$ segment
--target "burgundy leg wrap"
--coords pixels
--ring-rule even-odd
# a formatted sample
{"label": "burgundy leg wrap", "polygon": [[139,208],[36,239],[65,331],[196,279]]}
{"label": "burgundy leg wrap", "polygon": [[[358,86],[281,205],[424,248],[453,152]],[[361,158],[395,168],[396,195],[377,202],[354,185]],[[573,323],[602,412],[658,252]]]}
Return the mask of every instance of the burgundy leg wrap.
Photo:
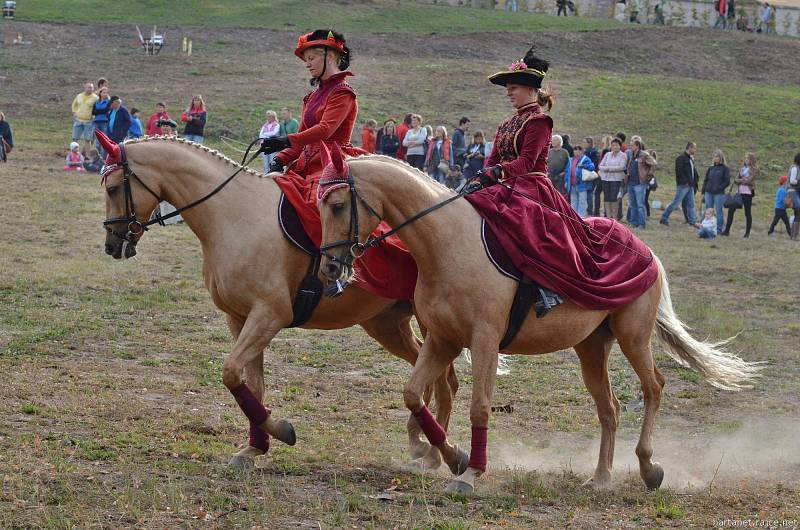
{"label": "burgundy leg wrap", "polygon": [[256,424],[250,423],[249,447],[250,446],[257,448],[265,452],[267,452],[270,446],[269,435]]}
{"label": "burgundy leg wrap", "polygon": [[473,426],[472,428],[471,449],[469,463],[469,467],[483,471],[486,471],[487,461],[488,427],[479,427]]}
{"label": "burgundy leg wrap", "polygon": [[417,412],[413,414],[420,427],[426,436],[431,445],[438,446],[442,444],[446,441],[447,437],[445,432],[426,406],[424,406]]}
{"label": "burgundy leg wrap", "polygon": [[263,424],[270,415],[270,411],[263,406],[245,383],[241,383],[239,386],[231,390],[231,391],[242,411],[252,424],[259,425]]}

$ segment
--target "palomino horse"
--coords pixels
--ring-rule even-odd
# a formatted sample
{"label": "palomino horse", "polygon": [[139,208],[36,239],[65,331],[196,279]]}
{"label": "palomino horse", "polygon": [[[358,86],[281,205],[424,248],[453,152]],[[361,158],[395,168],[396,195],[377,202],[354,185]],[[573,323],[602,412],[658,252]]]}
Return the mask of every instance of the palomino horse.
{"label": "palomino horse", "polygon": [[[226,313],[229,328],[236,340],[235,347],[223,365],[223,382],[230,390],[241,384],[243,369],[248,384],[260,403],[263,395],[263,352],[275,335],[292,322],[294,296],[310,265],[310,257],[289,243],[281,232],[278,223],[279,188],[272,179],[248,169],[212,198],[183,212],[183,218],[202,244],[204,281],[216,306]],[[133,213],[142,224],[158,203],[157,196],[179,207],[201,198],[240,166],[220,153],[198,144],[173,137],[148,137],[127,141],[123,147],[131,175],[129,193],[124,190],[122,169],[110,172],[104,180],[106,195],[106,214],[108,219],[124,219]],[[335,299],[323,298],[311,317],[302,327],[313,329],[339,329],[359,324],[388,351],[412,364],[417,360],[420,344],[411,327],[411,304],[378,297],[352,285]],[[132,257],[141,234],[129,234],[130,241],[124,240],[127,222],[121,221],[107,227],[106,252],[117,259]],[[440,422],[447,425],[458,381],[452,368],[432,385]],[[407,425],[412,458],[423,458],[422,465],[434,468],[442,463],[438,450],[420,438],[421,430],[411,416]],[[266,436],[251,424],[251,443],[233,456],[230,464],[238,467],[252,464],[252,459],[265,453]],[[282,441],[293,444],[296,436],[289,422],[269,419],[261,428]],[[252,443],[260,436],[262,443]]]}
{"label": "palomino horse", "polygon": [[[446,463],[462,458],[424,406],[421,393],[453,360],[465,346],[472,350],[473,385],[470,418],[472,425],[472,452],[468,469],[448,485],[447,491],[465,493],[474,491],[475,479],[484,471],[486,462],[486,437],[500,341],[506,329],[517,282],[497,272],[487,257],[479,231],[482,218],[467,202],[460,199],[404,226],[398,233],[416,260],[419,273],[415,293],[417,315],[428,329],[419,358],[404,392],[405,405],[416,415],[431,443],[439,447]],[[601,441],[598,465],[588,484],[606,488],[610,482],[616,428],[619,422],[619,403],[613,393],[608,374],[608,355],[616,339],[640,380],[646,404],[641,433],[636,449],[642,477],[648,488],[657,488],[663,480],[663,467],[651,460],[653,427],[665,380],[655,365],[649,344],[654,329],[669,353],[680,364],[697,370],[713,385],[730,390],[744,387],[757,373],[758,367],[718,348],[721,343],[713,344],[694,340],[673,311],[666,274],[659,261],[659,280],[635,301],[615,311],[586,310],[567,300],[539,319],[528,315],[517,336],[502,353],[541,354],[573,347],[579,357],[585,385],[595,401],[601,426]],[[393,227],[452,196],[452,192],[403,162],[377,155],[348,159],[350,177],[337,156],[333,160],[343,178],[334,180],[319,202],[325,251],[321,270],[330,280],[350,278],[353,260],[370,246],[364,243],[381,218]],[[478,279],[471,287],[464,278]]]}

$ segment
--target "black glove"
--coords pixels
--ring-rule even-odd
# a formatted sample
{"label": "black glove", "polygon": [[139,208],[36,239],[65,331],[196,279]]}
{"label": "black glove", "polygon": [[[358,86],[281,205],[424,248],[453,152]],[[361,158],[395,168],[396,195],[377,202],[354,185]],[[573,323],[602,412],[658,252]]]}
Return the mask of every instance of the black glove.
{"label": "black glove", "polygon": [[287,136],[276,136],[263,139],[260,147],[259,152],[267,154],[271,154],[282,150],[290,147],[290,142]]}
{"label": "black glove", "polygon": [[502,168],[499,164],[491,167],[481,169],[465,187],[464,192],[468,194],[499,183],[502,175]]}
{"label": "black glove", "polygon": [[494,185],[499,183],[502,175],[502,166],[496,165],[488,168],[484,168],[477,173],[476,177],[484,188]]}
{"label": "black glove", "polygon": [[274,172],[278,172],[283,173],[285,166],[283,162],[280,158],[276,156],[271,162],[269,168],[270,173]]}

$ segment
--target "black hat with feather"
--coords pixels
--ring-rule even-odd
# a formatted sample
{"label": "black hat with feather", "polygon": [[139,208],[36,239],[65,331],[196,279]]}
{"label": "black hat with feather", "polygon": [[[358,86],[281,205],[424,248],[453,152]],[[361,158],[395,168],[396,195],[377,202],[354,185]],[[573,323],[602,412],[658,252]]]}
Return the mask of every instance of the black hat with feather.
{"label": "black hat with feather", "polygon": [[507,70],[496,73],[488,78],[494,84],[504,86],[508,84],[515,84],[541,88],[541,84],[546,74],[549,67],[549,62],[536,56],[535,50],[535,46],[531,46],[523,58],[510,64]]}

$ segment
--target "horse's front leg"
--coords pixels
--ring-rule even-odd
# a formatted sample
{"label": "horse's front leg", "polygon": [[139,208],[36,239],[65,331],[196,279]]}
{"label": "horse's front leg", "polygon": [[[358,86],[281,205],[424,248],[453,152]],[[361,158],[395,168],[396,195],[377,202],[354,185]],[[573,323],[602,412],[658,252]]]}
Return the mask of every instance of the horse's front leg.
{"label": "horse's front leg", "polygon": [[446,493],[470,494],[474,492],[476,479],[485,472],[487,463],[488,426],[491,410],[491,401],[495,383],[498,360],[498,346],[501,339],[488,329],[485,333],[476,334],[480,339],[471,343],[473,380],[472,399],[470,413],[472,431],[470,456],[467,469],[460,475],[451,481],[446,488]]}
{"label": "horse's front leg", "polygon": [[[249,439],[247,444],[232,456],[229,465],[234,468],[245,469],[253,466],[255,457],[266,454],[269,448],[269,437],[266,432],[256,425],[250,424],[249,431]],[[263,351],[251,362],[244,367],[245,379],[250,386],[253,393],[259,401],[263,401],[264,382],[263,377]],[[244,324],[244,320],[230,314],[226,314],[228,326],[234,340],[238,339]]]}
{"label": "horse's front leg", "polygon": [[[253,310],[248,316],[239,334],[234,349],[223,365],[223,382],[235,398],[241,409],[252,425],[290,445],[294,445],[296,439],[294,429],[288,421],[272,419],[271,412],[262,405],[261,400],[241,377],[244,367],[251,366],[247,373],[259,372],[251,367],[262,359],[263,352],[272,339],[288,322],[270,312]],[[260,392],[263,396],[263,379],[256,377],[256,385],[261,384]],[[254,440],[251,436],[251,442],[260,443],[258,430]],[[251,435],[255,432],[251,428]]]}
{"label": "horse's front leg", "polygon": [[[445,430],[441,424],[431,413],[424,403],[423,398],[426,391],[435,380],[442,379],[446,382],[446,372],[453,361],[460,353],[460,347],[437,339],[434,335],[428,335],[412,372],[411,377],[404,390],[404,402],[431,445],[436,447],[454,474],[459,475],[465,468],[469,457],[464,451],[449,443]],[[447,408],[446,422],[449,418],[449,408]]]}

